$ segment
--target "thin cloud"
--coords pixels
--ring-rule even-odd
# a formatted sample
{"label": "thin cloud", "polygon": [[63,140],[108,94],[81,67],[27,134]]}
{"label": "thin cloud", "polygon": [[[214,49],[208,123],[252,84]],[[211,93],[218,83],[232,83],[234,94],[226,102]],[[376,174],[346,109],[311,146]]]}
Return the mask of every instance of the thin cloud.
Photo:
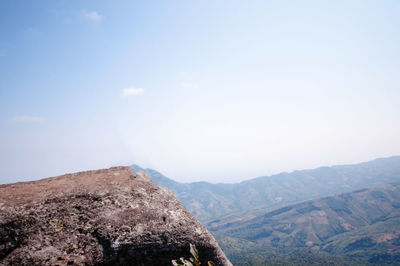
{"label": "thin cloud", "polygon": [[182,87],[189,88],[198,88],[200,87],[197,83],[193,82],[182,82],[181,85]]}
{"label": "thin cloud", "polygon": [[105,18],[102,15],[95,11],[83,11],[82,13],[85,18],[95,23],[100,23]]}
{"label": "thin cloud", "polygon": [[25,30],[27,31],[25,31],[28,36],[35,37],[43,35],[43,32],[38,29],[33,27],[30,27]]}
{"label": "thin cloud", "polygon": [[136,88],[130,87],[132,88],[127,88],[123,89],[122,94],[122,96],[136,96],[143,95],[145,91],[143,88]]}
{"label": "thin cloud", "polygon": [[18,122],[40,122],[44,121],[44,118],[42,117],[36,116],[23,115],[19,116],[16,116],[12,118],[13,121]]}

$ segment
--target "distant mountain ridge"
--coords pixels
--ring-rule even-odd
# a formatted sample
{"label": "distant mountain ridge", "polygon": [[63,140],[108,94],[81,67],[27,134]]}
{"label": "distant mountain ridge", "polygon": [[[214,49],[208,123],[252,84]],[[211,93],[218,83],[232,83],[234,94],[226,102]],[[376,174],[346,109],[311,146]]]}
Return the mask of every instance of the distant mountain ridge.
{"label": "distant mountain ridge", "polygon": [[340,165],[329,167],[321,167],[316,169],[295,171],[290,173],[281,173],[276,175],[260,177],[233,184],[214,184],[206,182],[182,183],[173,180],[152,169],[144,169],[136,165],[131,165],[135,172],[142,171],[146,172],[155,183],[162,187],[168,187],[173,191],[188,210],[201,221],[205,223],[220,219],[223,224],[225,219],[230,221],[234,220],[247,219],[254,217],[261,213],[291,204],[326,196],[333,195],[375,185],[396,182],[400,182],[400,156],[382,158],[367,162],[350,165]]}

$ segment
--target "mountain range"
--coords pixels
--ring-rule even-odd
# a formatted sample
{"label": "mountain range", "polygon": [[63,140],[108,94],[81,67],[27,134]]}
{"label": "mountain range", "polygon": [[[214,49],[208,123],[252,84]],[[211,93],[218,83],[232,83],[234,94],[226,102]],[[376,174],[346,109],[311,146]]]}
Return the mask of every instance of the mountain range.
{"label": "mountain range", "polygon": [[358,265],[378,264],[397,265],[400,261],[400,155],[352,165],[340,165],[260,177],[233,184],[215,184],[207,182],[179,183],[152,169],[144,169],[136,165],[131,165],[135,172],[145,171],[157,185],[171,189],[187,209],[204,224],[214,235],[222,248],[234,265],[304,264]]}
{"label": "mountain range", "polygon": [[295,171],[290,173],[282,173],[270,176],[264,176],[233,184],[215,184],[207,182],[179,183],[152,169],[144,169],[136,165],[131,165],[135,172],[145,171],[157,185],[171,189],[190,212],[203,223],[214,222],[218,220],[224,221],[241,220],[250,217],[288,205],[321,197],[329,196],[380,184],[400,182],[400,156],[395,156],[352,165],[340,165],[329,167],[321,167],[316,169]]}

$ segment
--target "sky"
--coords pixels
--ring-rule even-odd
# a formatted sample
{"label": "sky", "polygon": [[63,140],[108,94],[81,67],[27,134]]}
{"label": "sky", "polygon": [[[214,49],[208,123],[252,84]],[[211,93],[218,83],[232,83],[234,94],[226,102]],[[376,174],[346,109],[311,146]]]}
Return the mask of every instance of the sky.
{"label": "sky", "polygon": [[155,169],[176,180],[183,182],[202,181],[231,183],[259,176],[329,165],[356,163],[400,154],[400,1],[363,1],[227,1],[223,0],[187,1],[79,1],[75,0],[41,1],[2,0],[0,4],[0,183],[25,181],[84,170],[134,164]]}

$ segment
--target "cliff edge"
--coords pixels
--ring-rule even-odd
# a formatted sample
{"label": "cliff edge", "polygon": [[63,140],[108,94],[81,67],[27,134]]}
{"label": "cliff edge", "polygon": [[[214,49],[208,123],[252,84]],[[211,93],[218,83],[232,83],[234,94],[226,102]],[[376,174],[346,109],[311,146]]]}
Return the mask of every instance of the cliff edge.
{"label": "cliff edge", "polygon": [[190,258],[189,243],[194,244],[198,249],[202,265],[207,265],[207,261],[212,261],[217,265],[231,265],[213,237],[182,205],[172,192],[157,186],[143,173],[134,173],[130,167],[115,167],[108,169],[81,172],[29,182],[0,185],[0,265],[171,265],[171,260],[181,257]]}

